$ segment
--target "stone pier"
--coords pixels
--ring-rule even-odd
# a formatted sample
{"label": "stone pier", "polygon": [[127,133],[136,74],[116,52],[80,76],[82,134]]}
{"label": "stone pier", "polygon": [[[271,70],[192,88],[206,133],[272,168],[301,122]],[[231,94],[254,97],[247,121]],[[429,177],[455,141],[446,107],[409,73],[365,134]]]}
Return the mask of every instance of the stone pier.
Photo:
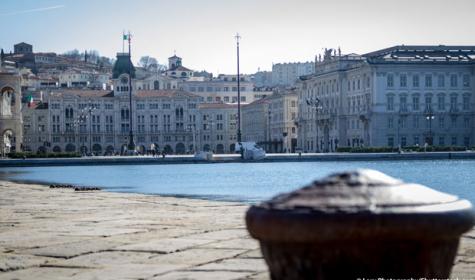
{"label": "stone pier", "polygon": [[[208,279],[270,279],[260,252],[258,243],[249,237],[244,224],[244,216],[248,204],[134,194],[113,193],[101,191],[87,192],[76,192],[70,189],[50,189],[46,186],[17,184],[0,180],[0,279]],[[475,231],[471,231],[462,238],[452,277],[462,279],[475,279]]]}

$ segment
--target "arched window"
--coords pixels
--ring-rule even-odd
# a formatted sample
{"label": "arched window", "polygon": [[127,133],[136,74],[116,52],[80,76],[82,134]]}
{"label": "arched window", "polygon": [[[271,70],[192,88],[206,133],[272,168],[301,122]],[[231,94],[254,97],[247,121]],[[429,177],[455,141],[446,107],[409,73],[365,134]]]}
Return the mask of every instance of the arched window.
{"label": "arched window", "polygon": [[159,90],[159,81],[154,81],[153,89],[155,90]]}
{"label": "arched window", "polygon": [[72,119],[74,115],[73,114],[73,108],[69,107],[65,109],[65,115],[66,119]]}

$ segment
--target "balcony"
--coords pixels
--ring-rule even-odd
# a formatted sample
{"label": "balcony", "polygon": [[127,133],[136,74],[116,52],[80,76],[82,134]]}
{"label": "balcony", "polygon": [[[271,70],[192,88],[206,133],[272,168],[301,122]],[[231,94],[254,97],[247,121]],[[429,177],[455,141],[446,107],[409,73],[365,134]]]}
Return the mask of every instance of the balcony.
{"label": "balcony", "polygon": [[458,115],[460,112],[460,110],[456,107],[451,107],[449,111],[450,115]]}
{"label": "balcony", "polygon": [[406,107],[401,107],[399,111],[399,114],[402,115],[406,115],[410,113],[408,108]]}

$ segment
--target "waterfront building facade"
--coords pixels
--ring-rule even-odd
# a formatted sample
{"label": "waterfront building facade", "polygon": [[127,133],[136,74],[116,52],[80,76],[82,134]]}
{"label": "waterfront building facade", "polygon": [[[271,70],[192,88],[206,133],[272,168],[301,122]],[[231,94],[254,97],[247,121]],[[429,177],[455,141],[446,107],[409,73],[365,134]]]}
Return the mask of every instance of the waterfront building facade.
{"label": "waterfront building facade", "polygon": [[237,104],[215,103],[204,103],[199,105],[200,126],[196,130],[197,137],[199,144],[197,144],[203,151],[212,151],[219,154],[226,153],[234,153],[235,148],[235,144],[237,141]]}
{"label": "waterfront building facade", "polygon": [[[323,59],[316,60],[316,73],[302,79],[299,83],[299,146],[306,151],[334,151],[338,147],[372,146],[376,147],[389,146],[395,147],[431,145],[440,146],[463,146],[468,147],[474,145],[474,72],[475,46],[396,46],[359,56],[355,54],[345,55],[328,50]],[[318,99],[318,106],[314,105]]]}
{"label": "waterfront building facade", "polygon": [[253,102],[242,107],[242,113],[243,137],[244,141],[255,142],[270,153],[294,152],[297,146],[297,137],[298,97],[297,92],[290,90],[284,91],[276,91],[272,94],[262,99]]}
{"label": "waterfront building facade", "polygon": [[269,126],[269,102],[268,97],[264,97],[266,98],[259,99],[249,104],[244,105],[241,110],[242,138],[243,141],[248,142],[255,142],[269,152],[270,135]]}
{"label": "waterfront building facade", "polygon": [[[144,153],[152,149],[169,153],[183,154],[194,151],[192,126],[198,126],[198,105],[200,101],[199,97],[190,93],[179,90],[138,90],[135,81],[135,69],[131,64],[127,54],[118,54],[112,77],[114,91],[94,90],[79,90],[63,89],[46,91],[44,101],[23,110],[26,121],[24,125],[26,137],[24,143],[24,149],[35,152],[74,152],[102,154],[121,153],[125,151],[128,143],[131,124],[131,115],[135,143],[139,152]],[[132,84],[132,111],[129,105],[129,88]],[[129,85],[129,69],[132,74]]]}
{"label": "waterfront building facade", "polygon": [[269,123],[270,143],[266,144],[268,152],[281,153],[285,153],[294,152],[297,146],[297,137],[298,135],[296,123],[298,115],[298,96],[296,92],[292,90],[287,90],[285,91],[278,91],[268,97],[267,99],[269,103],[268,112]]}
{"label": "waterfront building facade", "polygon": [[[68,152],[93,153],[98,155],[124,153],[127,147],[131,125],[135,144],[139,152],[143,154],[153,150],[173,154],[193,153],[197,150],[211,150],[217,153],[232,153],[237,139],[237,104],[216,103],[212,104],[202,104],[202,97],[180,89],[151,88],[144,85],[144,79],[139,79],[135,68],[131,63],[127,53],[119,53],[113,69],[112,82],[113,90],[69,89],[60,89],[44,90],[42,100],[23,108],[25,138],[24,150],[35,152]],[[132,104],[131,111],[129,96],[130,84],[132,88]],[[157,77],[150,77],[151,81]]]}

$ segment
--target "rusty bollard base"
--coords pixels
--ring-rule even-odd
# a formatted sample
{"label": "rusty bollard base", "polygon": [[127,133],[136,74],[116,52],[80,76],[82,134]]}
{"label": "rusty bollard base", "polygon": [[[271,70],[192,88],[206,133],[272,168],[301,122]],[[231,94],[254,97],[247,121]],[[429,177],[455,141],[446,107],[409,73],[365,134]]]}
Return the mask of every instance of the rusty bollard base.
{"label": "rusty bollard base", "polygon": [[272,279],[326,279],[389,278],[449,278],[460,236],[472,228],[475,222],[475,216],[469,201],[459,199],[455,196],[439,192],[419,184],[408,184],[373,170],[357,170],[355,171],[338,173],[314,182],[310,185],[293,192],[277,196],[270,200],[250,208],[246,215],[247,228],[251,235],[260,241],[261,249],[270,271]]}

